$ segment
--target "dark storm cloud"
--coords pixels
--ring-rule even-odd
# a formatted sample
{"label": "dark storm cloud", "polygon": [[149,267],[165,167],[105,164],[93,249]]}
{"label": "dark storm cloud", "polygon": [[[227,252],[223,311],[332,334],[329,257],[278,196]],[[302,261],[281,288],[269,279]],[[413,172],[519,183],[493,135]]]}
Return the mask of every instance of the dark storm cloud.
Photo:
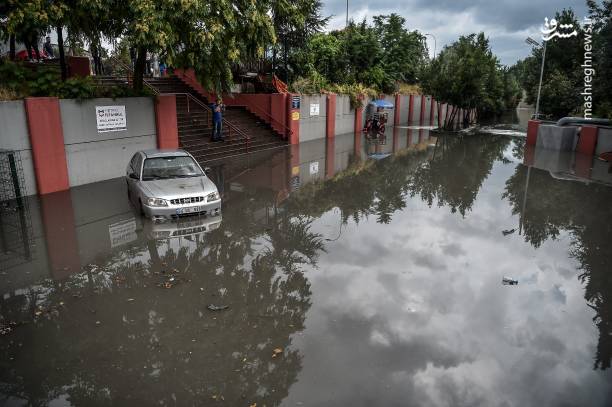
{"label": "dark storm cloud", "polygon": [[[511,64],[528,54],[530,50],[524,43],[525,36],[537,36],[539,27],[543,22],[544,17],[549,17],[564,8],[572,8],[580,19],[587,14],[585,0],[508,0],[498,1],[482,0],[464,1],[442,0],[409,0],[399,1],[385,0],[374,2],[363,0],[349,0],[349,17],[359,21],[366,16],[369,20],[372,16],[394,12],[406,17],[408,28],[435,33],[438,41],[437,49],[455,40],[460,35],[483,31],[489,36],[494,52],[499,56],[502,63]],[[346,13],[346,0],[341,0],[324,1],[324,15],[334,15],[329,28],[331,29],[343,27]]]}

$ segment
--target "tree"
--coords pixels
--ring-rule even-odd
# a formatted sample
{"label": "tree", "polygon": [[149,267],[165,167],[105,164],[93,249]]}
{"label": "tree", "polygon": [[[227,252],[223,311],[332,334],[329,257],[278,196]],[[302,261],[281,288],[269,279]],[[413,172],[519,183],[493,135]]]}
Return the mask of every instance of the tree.
{"label": "tree", "polygon": [[612,1],[604,0],[600,6],[596,0],[587,0],[587,5],[589,9],[591,18],[594,22],[593,27],[594,31],[593,60],[595,65],[596,77],[596,85],[593,90],[594,96],[594,110],[595,114],[601,117],[607,117],[612,119]]}
{"label": "tree", "polygon": [[429,93],[438,100],[450,103],[454,106],[447,124],[454,122],[455,117],[459,107],[467,111],[476,108],[481,116],[501,113],[503,107],[504,89],[501,68],[497,58],[492,52],[488,40],[483,33],[460,36],[458,41],[444,48],[436,58],[423,70],[422,88],[425,93]]}
{"label": "tree", "polygon": [[390,78],[394,81],[401,81],[407,83],[416,83],[417,79],[417,73],[424,64],[427,57],[427,48],[425,44],[425,37],[417,31],[410,32],[404,28],[405,23],[405,19],[397,14],[393,13],[389,15],[380,15],[374,17],[374,31],[380,39],[381,46],[383,50],[382,63],[382,67]]}
{"label": "tree", "polygon": [[[583,50],[584,32],[575,15],[571,9],[564,9],[560,12],[557,12],[555,18],[560,24],[572,24],[577,31],[579,35],[567,38],[555,37],[546,42],[546,54],[540,101],[540,113],[561,117],[576,113],[581,109],[581,102],[580,95],[583,84],[583,70],[580,66],[583,62]],[[534,46],[531,56],[520,62],[519,68],[522,72],[521,79],[522,85],[526,92],[526,102],[535,105],[538,91],[543,48]]]}

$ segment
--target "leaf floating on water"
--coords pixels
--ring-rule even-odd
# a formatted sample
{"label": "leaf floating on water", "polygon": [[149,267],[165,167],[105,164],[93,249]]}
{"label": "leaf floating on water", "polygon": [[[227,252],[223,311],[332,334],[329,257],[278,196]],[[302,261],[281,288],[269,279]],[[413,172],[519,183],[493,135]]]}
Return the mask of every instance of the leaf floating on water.
{"label": "leaf floating on water", "polygon": [[275,348],[273,351],[272,357],[274,358],[283,353],[283,349],[281,348]]}

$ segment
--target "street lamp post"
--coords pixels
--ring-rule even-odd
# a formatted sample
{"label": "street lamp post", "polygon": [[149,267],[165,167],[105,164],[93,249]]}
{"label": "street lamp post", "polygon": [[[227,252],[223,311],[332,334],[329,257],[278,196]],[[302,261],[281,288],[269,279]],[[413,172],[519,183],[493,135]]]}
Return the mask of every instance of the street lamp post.
{"label": "street lamp post", "polygon": [[348,27],[349,19],[349,0],[347,0],[346,3],[346,27]]}
{"label": "street lamp post", "polygon": [[[545,61],[546,49],[546,40],[543,44],[542,54],[542,58],[540,75],[539,82],[537,97],[536,101],[535,118],[537,121],[539,118],[539,106],[541,90],[543,77],[543,73]],[[530,37],[525,40],[527,44],[538,47],[542,45]]]}
{"label": "street lamp post", "polygon": [[428,35],[432,37],[434,41],[434,47],[433,58],[435,58],[437,46],[437,42],[436,38],[433,34],[429,33],[425,33],[424,35],[426,36]]}

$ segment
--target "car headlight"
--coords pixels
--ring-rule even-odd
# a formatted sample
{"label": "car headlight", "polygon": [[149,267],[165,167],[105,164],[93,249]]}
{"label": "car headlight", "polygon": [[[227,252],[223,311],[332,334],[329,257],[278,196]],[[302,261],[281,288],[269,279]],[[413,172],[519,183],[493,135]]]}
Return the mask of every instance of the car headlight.
{"label": "car headlight", "polygon": [[148,202],[146,202],[148,206],[157,207],[163,207],[168,206],[168,202],[166,200],[158,198],[147,198],[146,201]]}
{"label": "car headlight", "polygon": [[209,194],[208,194],[207,198],[207,202],[215,201],[220,199],[220,196],[218,192],[216,191]]}

